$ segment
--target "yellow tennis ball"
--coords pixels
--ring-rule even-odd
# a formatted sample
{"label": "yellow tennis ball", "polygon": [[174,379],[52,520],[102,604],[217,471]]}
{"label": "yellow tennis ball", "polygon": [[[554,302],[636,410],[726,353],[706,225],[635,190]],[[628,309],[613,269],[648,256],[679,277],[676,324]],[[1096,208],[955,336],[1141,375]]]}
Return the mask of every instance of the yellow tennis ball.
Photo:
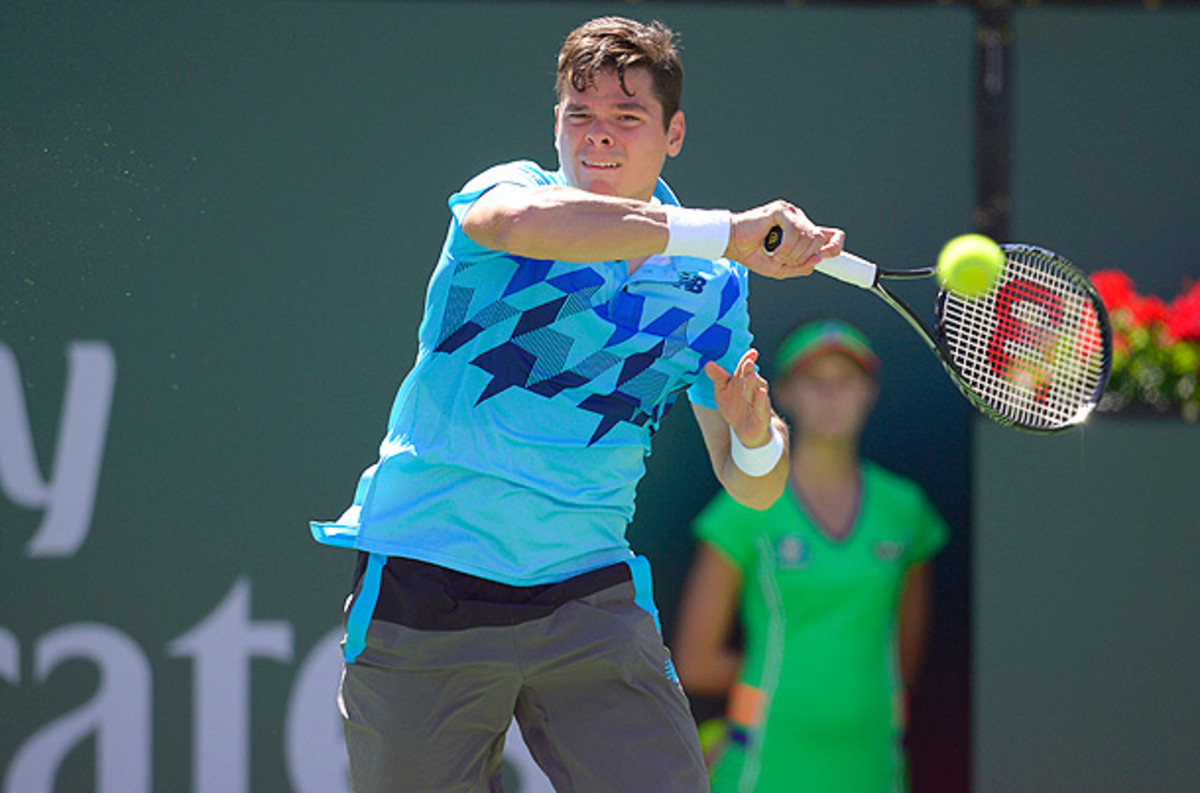
{"label": "yellow tennis ball", "polygon": [[719,749],[727,736],[727,725],[725,720],[720,717],[706,719],[698,725],[698,732],[700,743],[703,753],[707,756],[712,752]]}
{"label": "yellow tennis ball", "polygon": [[937,264],[937,273],[939,280],[945,288],[968,297],[975,297],[986,293],[999,281],[1003,274],[1006,258],[1000,247],[988,237],[978,234],[965,234],[950,240],[940,252]]}

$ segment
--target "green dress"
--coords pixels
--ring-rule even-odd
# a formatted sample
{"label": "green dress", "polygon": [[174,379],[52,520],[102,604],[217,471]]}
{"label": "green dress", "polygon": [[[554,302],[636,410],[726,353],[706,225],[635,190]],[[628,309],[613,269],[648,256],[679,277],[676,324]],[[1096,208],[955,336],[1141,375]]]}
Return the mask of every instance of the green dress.
{"label": "green dress", "polygon": [[769,510],[758,511],[742,506],[722,491],[695,520],[695,535],[728,557],[744,574],[740,611],[744,633],[744,665],[729,704],[729,739],[713,768],[713,792],[876,793],[905,789],[906,777],[902,744],[905,716],[896,642],[898,601],[906,569],[935,555],[947,541],[948,527],[918,485],[869,462],[861,468],[861,497],[857,518],[845,534],[837,538],[814,522],[791,487]]}

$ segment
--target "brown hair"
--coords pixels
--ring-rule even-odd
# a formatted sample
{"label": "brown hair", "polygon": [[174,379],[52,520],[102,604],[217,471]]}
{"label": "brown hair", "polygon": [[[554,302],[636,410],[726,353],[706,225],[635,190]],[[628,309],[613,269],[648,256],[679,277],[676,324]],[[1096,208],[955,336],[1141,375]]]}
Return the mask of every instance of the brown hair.
{"label": "brown hair", "polygon": [[675,43],[675,33],[657,20],[648,25],[622,17],[608,16],[590,20],[572,31],[567,37],[559,53],[556,91],[560,99],[565,95],[568,85],[580,92],[595,84],[596,75],[607,70],[615,72],[625,93],[632,96],[625,83],[625,73],[630,68],[646,68],[651,76],[653,91],[663,110],[664,129],[680,106],[683,78],[683,67]]}

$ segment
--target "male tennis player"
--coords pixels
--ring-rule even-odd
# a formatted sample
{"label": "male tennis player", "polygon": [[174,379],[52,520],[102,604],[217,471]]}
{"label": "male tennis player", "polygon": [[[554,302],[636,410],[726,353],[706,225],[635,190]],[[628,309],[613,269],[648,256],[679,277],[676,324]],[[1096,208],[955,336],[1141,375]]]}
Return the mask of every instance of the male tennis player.
{"label": "male tennis player", "polygon": [[[475,177],[450,199],[451,225],[428,290],[417,361],[399,389],[377,463],[363,473],[352,505],[337,522],[312,524],[317,540],[360,550],[358,570],[346,613],[345,666],[340,695],[354,791],[498,791],[504,735],[515,714],[534,759],[562,791],[704,791],[708,785],[694,723],[661,637],[646,559],[633,555],[625,536],[651,437],[676,396],[687,391],[719,481],[741,502],[764,509],[779,496],[787,478],[786,431],[755,368],[747,310],[747,268],[774,278],[808,274],[819,260],[842,250],[843,232],[814,225],[799,209],[780,200],[745,212],[683,209],[660,176],[666,157],[678,155],[683,142],[682,69],[670,29],[604,17],[571,32],[559,55],[555,125],[559,170],[547,171],[528,160],[499,165]],[[761,243],[773,224],[784,228],[784,244],[769,255]]]}

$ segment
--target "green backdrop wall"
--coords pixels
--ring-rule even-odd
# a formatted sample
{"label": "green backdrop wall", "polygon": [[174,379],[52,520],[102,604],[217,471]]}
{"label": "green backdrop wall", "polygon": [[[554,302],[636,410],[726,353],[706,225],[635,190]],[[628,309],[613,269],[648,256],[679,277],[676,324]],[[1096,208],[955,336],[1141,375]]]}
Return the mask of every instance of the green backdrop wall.
{"label": "green backdrop wall", "polygon": [[[1188,703],[1197,702],[1195,618],[1200,600],[1188,562],[1199,553],[1196,484],[1200,479],[1200,428],[1173,417],[1142,419],[1100,414],[1080,431],[1056,438],[1032,438],[977,424],[972,430],[973,500],[973,788],[984,793],[1018,790],[1090,791],[1189,790],[1199,776],[1200,721]],[[1088,271],[1120,268],[1145,292],[1170,299],[1200,277],[1200,100],[1200,7],[1148,12],[1129,3],[1124,8],[1082,9],[1063,7],[1021,9],[1013,14],[1012,234],[1062,252]]]}
{"label": "green backdrop wall", "polygon": [[[892,263],[923,262],[972,222],[973,11],[963,6],[855,7],[734,4],[294,2],[175,5],[111,2],[45,4],[22,0],[4,4],[0,66],[0,770],[3,793],[61,790],[327,791],[344,789],[336,713],[337,629],[353,558],[310,542],[306,521],[335,516],[350,498],[357,473],[372,461],[396,385],[413,356],[424,287],[448,221],[445,198],[486,164],[524,156],[552,165],[553,56],[565,31],[598,12],[663,18],[682,32],[688,73],[686,149],[665,175],[688,204],[743,208],[780,195],[797,200],[817,221],[846,227],[851,250]],[[1016,25],[1015,230],[1094,269],[1121,263],[1160,286],[1194,270],[1196,189],[1195,58],[1176,46],[1196,39],[1196,16],[1179,12],[1078,14],[1030,9]],[[970,776],[970,426],[968,410],[915,337],[883,305],[815,277],[798,283],[753,282],[754,328],[766,356],[797,319],[837,312],[866,327],[885,358],[884,395],[865,442],[870,456],[924,483],[956,532],[938,567],[937,619],[925,682],[914,706],[914,776],[917,790],[967,790]],[[658,599],[669,632],[691,550],[687,522],[716,489],[696,430],[680,409],[659,434],[630,535],[656,566]]]}
{"label": "green backdrop wall", "polygon": [[1200,427],[1177,420],[1102,416],[1077,434],[1029,441],[982,422],[975,432],[974,521],[976,545],[974,702],[976,710],[974,768],[976,791],[1045,790],[1100,791],[1187,791],[1200,779],[1200,716],[1194,706],[1200,697],[1194,662],[1200,655],[1200,635],[1193,629],[1200,604],[1193,563],[1200,551],[1195,487],[1200,467]]}

